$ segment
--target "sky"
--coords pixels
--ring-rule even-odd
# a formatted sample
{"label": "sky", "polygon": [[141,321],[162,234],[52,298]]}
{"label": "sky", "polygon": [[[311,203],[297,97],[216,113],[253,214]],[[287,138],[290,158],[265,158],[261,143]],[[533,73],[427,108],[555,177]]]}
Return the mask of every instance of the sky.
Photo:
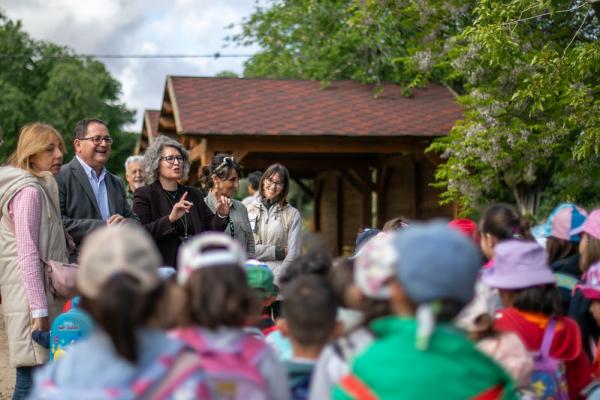
{"label": "sky", "polygon": [[[224,48],[226,36],[239,32],[239,24],[253,12],[255,5],[255,0],[60,0],[0,0],[0,7],[9,18],[22,21],[23,29],[36,39],[45,40],[70,47],[80,54],[210,54],[219,53],[252,54],[258,51],[258,47],[237,47],[231,44]],[[213,76],[219,72],[229,70],[242,75],[244,58],[202,58],[198,59],[101,59],[113,76],[122,83],[122,99],[129,108],[136,111],[136,122],[126,129],[141,132],[143,109],[160,109],[167,75]],[[226,28],[233,23],[234,29]]]}

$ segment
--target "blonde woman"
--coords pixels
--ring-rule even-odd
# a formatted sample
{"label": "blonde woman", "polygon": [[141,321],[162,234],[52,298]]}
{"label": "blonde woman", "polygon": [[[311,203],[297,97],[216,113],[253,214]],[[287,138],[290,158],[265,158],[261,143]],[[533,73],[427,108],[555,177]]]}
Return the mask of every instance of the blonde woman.
{"label": "blonde woman", "polygon": [[59,171],[63,160],[64,144],[62,137],[52,126],[40,123],[33,123],[23,127],[20,132],[16,152],[8,159],[8,165],[0,167],[0,244],[0,291],[8,339],[10,364],[18,369],[13,399],[25,398],[31,387],[31,368],[44,363],[48,360],[48,351],[33,341],[31,337],[32,330],[48,330],[53,318],[60,310],[62,303],[51,296],[44,279],[41,260],[68,261],[68,252],[61,219],[57,185],[54,177]]}

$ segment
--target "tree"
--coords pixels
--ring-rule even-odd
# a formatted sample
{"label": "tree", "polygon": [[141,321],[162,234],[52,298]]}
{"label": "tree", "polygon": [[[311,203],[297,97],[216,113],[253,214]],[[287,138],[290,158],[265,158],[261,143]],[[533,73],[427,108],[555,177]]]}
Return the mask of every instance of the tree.
{"label": "tree", "polygon": [[577,182],[582,171],[571,160],[588,158],[600,150],[599,99],[597,95],[600,82],[600,45],[597,41],[598,29],[593,19],[592,10],[581,0],[571,11],[572,1],[520,1],[486,0],[475,8],[475,23],[457,37],[457,44],[449,55],[456,74],[464,80],[466,92],[460,99],[466,111],[465,119],[457,124],[449,135],[433,144],[429,149],[441,152],[446,161],[437,170],[438,186],[445,188],[444,201],[458,201],[466,212],[491,200],[515,200],[523,213],[537,214],[544,195],[554,194],[553,201],[563,201],[581,191],[577,183],[561,188],[553,187],[560,182]]}
{"label": "tree", "polygon": [[133,149],[137,137],[121,130],[124,125],[133,121],[133,112],[119,101],[121,89],[120,83],[111,76],[102,63],[91,59],[79,59],[71,57],[74,53],[67,48],[58,46],[48,42],[32,40],[22,29],[21,23],[12,21],[0,13],[0,54],[8,56],[0,58],[0,122],[5,132],[5,143],[0,149],[0,162],[6,159],[8,155],[14,151],[19,130],[24,124],[34,121],[41,121],[51,124],[61,132],[67,145],[66,161],[73,155],[71,132],[76,122],[87,117],[97,117],[107,122],[111,135],[115,137],[111,159],[107,167],[114,172],[122,172],[124,159]]}
{"label": "tree", "polygon": [[313,0],[281,0],[269,2],[269,7],[260,7],[242,24],[242,32],[230,39],[241,45],[258,44],[264,49],[246,62],[244,76],[296,78],[321,80],[350,79],[366,82],[392,81],[403,86],[408,96],[411,88],[433,82],[453,88],[465,110],[465,119],[457,123],[449,136],[437,140],[428,150],[442,153],[444,161],[437,171],[437,186],[444,189],[443,202],[458,202],[465,214],[491,201],[515,201],[524,213],[534,214],[547,204],[568,199],[593,203],[600,199],[591,195],[593,184],[582,178],[582,167],[600,151],[600,130],[598,107],[599,30],[590,5],[584,0],[493,0],[471,1],[405,0],[341,0],[325,2]]}
{"label": "tree", "polygon": [[[257,7],[255,11],[242,25],[242,32],[229,39],[239,45],[259,44],[262,50],[245,63],[244,76],[251,77],[299,78],[327,81],[338,79],[351,79],[363,82],[378,83],[384,81],[398,82],[409,89],[432,80],[445,82],[449,75],[449,63],[441,62],[449,48],[446,42],[470,23],[470,11],[476,2],[472,0],[462,1],[423,0],[419,1],[399,0],[342,0],[328,1],[306,0],[282,0],[269,2],[269,7]],[[459,81],[446,82],[460,87]]]}

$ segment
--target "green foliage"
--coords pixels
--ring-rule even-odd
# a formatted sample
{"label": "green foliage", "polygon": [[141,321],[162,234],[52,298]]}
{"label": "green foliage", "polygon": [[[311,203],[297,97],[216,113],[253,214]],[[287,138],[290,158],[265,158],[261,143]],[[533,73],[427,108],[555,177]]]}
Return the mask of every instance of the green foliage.
{"label": "green foliage", "polygon": [[409,89],[432,80],[441,81],[460,87],[460,82],[454,79],[449,70],[450,64],[444,61],[450,48],[447,42],[467,24],[475,0],[459,1],[424,0],[420,1],[396,0],[333,0],[329,1],[307,0],[281,0],[269,2],[269,7],[257,6],[256,10],[242,25],[242,32],[229,39],[239,45],[258,44],[263,50],[248,60],[245,65],[244,76],[255,77],[296,78],[329,81],[336,79],[349,79],[373,83],[391,81],[400,83]]}
{"label": "green foliage", "polygon": [[215,75],[216,77],[227,78],[237,78],[239,77],[237,73],[229,70],[225,70],[220,72]]}
{"label": "green foliage", "polygon": [[[590,8],[582,2],[575,2],[576,11],[561,12],[573,6],[571,1],[521,1],[488,0],[481,2],[475,10],[474,24],[459,35],[450,60],[465,83],[465,94],[460,99],[466,110],[465,119],[456,125],[449,136],[436,141],[428,150],[441,152],[446,161],[437,171],[438,186],[446,189],[444,202],[458,201],[467,214],[482,204],[493,200],[516,201],[522,211],[529,214],[537,214],[541,205],[567,200],[597,202],[583,195],[586,185],[581,178],[581,168],[574,168],[573,158],[583,160],[600,151],[599,101],[597,94],[600,81],[600,44],[595,40],[599,33]],[[517,22],[513,21],[545,13],[549,14]],[[570,183],[561,188],[559,182]]]}
{"label": "green foliage", "polygon": [[43,58],[43,56],[68,56],[72,54],[71,50],[46,42],[33,40],[22,29],[20,22],[11,21],[0,13],[0,54],[17,54],[21,56],[12,58],[0,58],[0,124],[3,128],[5,143],[0,149],[0,164],[15,150],[19,129],[28,122],[40,121],[54,125],[63,136],[67,145],[66,161],[73,156],[71,133],[76,122],[87,117],[99,118],[107,122],[111,134],[115,139],[112,155],[107,167],[113,172],[122,173],[124,160],[133,150],[136,139],[135,135],[122,131],[124,125],[133,121],[133,112],[125,107],[119,100],[121,89],[120,83],[111,76],[102,63],[89,59],[82,60],[73,58]]}

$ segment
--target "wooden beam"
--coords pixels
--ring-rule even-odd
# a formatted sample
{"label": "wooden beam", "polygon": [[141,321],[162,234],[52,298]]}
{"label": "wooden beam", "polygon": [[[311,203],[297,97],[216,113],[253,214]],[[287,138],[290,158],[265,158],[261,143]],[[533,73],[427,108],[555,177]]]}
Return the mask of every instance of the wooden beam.
{"label": "wooden beam", "polygon": [[336,244],[337,249],[334,255],[338,256],[342,255],[343,251],[343,244],[344,222],[343,213],[344,215],[344,205],[343,186],[343,182],[341,177],[336,178],[336,217],[337,221]]}
{"label": "wooden beam", "polygon": [[315,231],[319,232],[321,229],[321,203],[323,191],[324,184],[322,178],[317,178],[315,181],[315,185],[316,189],[314,199],[314,212],[313,219]]}
{"label": "wooden beam", "polygon": [[314,198],[315,195],[314,192],[299,179],[297,178],[292,178],[304,193],[311,198],[315,199]]}
{"label": "wooden beam", "polygon": [[266,137],[258,136],[225,136],[203,135],[214,149],[243,149],[249,152],[256,153],[306,153],[313,154],[322,153],[345,154],[396,154],[402,152],[423,152],[429,142],[427,139],[406,137],[325,137],[289,136]]}
{"label": "wooden beam", "polygon": [[243,148],[240,148],[233,151],[233,156],[235,160],[239,163],[244,159],[249,152],[247,149]]}
{"label": "wooden beam", "polygon": [[173,112],[173,108],[171,102],[167,100],[164,100],[162,105],[162,109],[163,109],[165,113],[170,114],[174,113]]}
{"label": "wooden beam", "polygon": [[173,118],[165,117],[160,116],[159,121],[159,127],[163,128],[158,130],[163,131],[161,130],[169,131],[175,131],[175,122]]}
{"label": "wooden beam", "polygon": [[202,139],[199,144],[198,144],[189,150],[190,163],[191,162],[201,160],[202,157],[205,152],[207,147],[206,140]]}

